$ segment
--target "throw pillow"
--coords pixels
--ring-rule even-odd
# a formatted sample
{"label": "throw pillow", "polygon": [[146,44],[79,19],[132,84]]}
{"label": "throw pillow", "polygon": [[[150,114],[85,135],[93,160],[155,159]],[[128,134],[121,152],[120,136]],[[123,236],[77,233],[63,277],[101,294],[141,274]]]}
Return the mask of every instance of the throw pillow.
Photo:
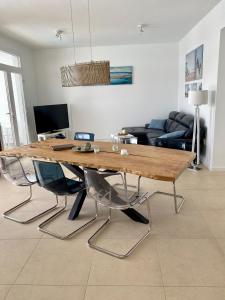
{"label": "throw pillow", "polygon": [[164,128],[166,120],[164,119],[152,119],[149,124],[148,127],[149,129],[153,129],[164,130]]}
{"label": "throw pillow", "polygon": [[165,138],[166,139],[176,139],[180,138],[184,136],[185,131],[181,130],[183,131],[176,131],[169,133],[163,135],[158,138],[163,139]]}

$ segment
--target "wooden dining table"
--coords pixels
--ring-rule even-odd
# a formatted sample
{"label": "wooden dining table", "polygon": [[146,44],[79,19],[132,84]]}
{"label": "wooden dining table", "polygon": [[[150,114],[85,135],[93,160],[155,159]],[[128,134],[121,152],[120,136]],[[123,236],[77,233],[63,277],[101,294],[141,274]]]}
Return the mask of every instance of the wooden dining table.
{"label": "wooden dining table", "polygon": [[[150,146],[129,144],[119,144],[119,148],[125,148],[128,152],[128,156],[122,156],[119,151],[115,153],[112,149],[112,142],[95,141],[90,144],[95,145],[101,150],[97,153],[85,153],[75,152],[71,149],[56,151],[52,148],[57,145],[72,144],[76,146],[84,144],[85,142],[66,139],[49,139],[49,140],[38,142],[2,151],[0,151],[0,156],[29,157],[33,159],[43,159],[58,162],[69,168],[70,170],[83,179],[83,172],[81,167],[87,167],[91,168],[104,169],[126,173],[134,174],[146,178],[174,183],[195,158],[195,153],[184,151]],[[74,219],[78,216],[86,195],[81,193],[76,199],[69,215],[69,219]],[[129,209],[124,212],[136,221],[145,223],[148,221],[137,212],[131,209]]]}

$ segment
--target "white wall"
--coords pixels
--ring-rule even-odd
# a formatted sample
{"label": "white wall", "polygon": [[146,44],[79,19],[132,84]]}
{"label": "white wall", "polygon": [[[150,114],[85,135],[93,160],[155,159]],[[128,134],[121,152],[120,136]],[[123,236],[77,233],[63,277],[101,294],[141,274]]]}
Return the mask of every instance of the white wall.
{"label": "white wall", "polygon": [[[124,126],[143,125],[152,118],[163,118],[167,117],[169,112],[177,109],[178,49],[178,44],[153,44],[149,45],[138,45],[120,46],[98,47],[94,48],[94,59],[110,59],[111,66],[125,66],[129,65],[133,66],[133,85],[105,86],[61,88],[60,71],[60,67],[66,64],[70,64],[74,62],[73,51],[71,48],[42,50],[35,51],[35,59],[37,86],[38,104],[68,103],[71,111],[71,127],[73,131],[88,131],[95,132],[97,138],[107,138],[111,133],[116,132]],[[90,59],[88,48],[79,48],[77,55],[80,61],[86,61]]]}
{"label": "white wall", "polygon": [[[179,109],[187,112],[194,113],[194,109],[188,104],[187,100],[184,96],[185,80],[185,55],[202,44],[204,44],[204,54],[203,77],[203,89],[208,89],[210,92],[209,104],[201,107],[201,117],[205,119],[207,129],[206,154],[204,158],[204,162],[209,168],[214,168],[213,153],[214,130],[215,116],[215,93],[217,89],[218,68],[219,60],[220,36],[220,31],[225,25],[225,0],[222,0],[219,4],[192,29],[179,43],[179,79],[178,102]],[[223,162],[219,162],[222,167]],[[225,169],[225,164],[223,166]]]}
{"label": "white wall", "polygon": [[221,32],[220,52],[219,57],[218,83],[217,86],[216,106],[215,123],[214,143],[213,160],[213,168],[216,169],[224,169],[225,167],[225,27]]}
{"label": "white wall", "polygon": [[33,51],[19,42],[7,37],[0,35],[0,50],[8,52],[15,55],[20,56],[21,59],[22,73],[24,81],[23,83],[24,87],[24,94],[26,105],[28,121],[29,133],[31,141],[36,139],[34,120],[33,115],[33,105],[35,105],[37,98],[36,99],[35,79],[34,72],[33,55]]}

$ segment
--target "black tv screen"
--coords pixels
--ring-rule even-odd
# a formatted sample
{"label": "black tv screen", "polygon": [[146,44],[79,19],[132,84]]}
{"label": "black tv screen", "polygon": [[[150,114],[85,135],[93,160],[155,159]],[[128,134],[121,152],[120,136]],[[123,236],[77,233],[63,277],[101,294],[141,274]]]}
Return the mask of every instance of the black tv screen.
{"label": "black tv screen", "polygon": [[61,104],[59,105],[54,105],[38,106],[34,106],[34,114],[35,118],[36,130],[37,134],[41,133],[45,133],[50,131],[54,131],[62,129],[69,128],[68,110],[67,105],[68,104]]}

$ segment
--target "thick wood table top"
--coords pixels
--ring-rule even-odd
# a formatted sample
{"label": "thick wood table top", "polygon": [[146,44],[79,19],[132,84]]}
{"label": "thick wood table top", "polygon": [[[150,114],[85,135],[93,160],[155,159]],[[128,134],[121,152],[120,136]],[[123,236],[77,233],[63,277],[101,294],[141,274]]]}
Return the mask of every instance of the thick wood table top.
{"label": "thick wood table top", "polygon": [[52,150],[51,145],[67,144],[82,145],[84,142],[65,139],[64,140],[56,139],[49,139],[49,140],[38,142],[32,144],[11,149],[0,152],[0,156],[15,156],[19,157],[24,156],[41,159],[45,159],[62,163],[67,163],[86,167],[97,168],[101,168],[130,173],[157,180],[168,181],[174,182],[193,160],[196,155],[190,152],[164,148],[140,145],[128,144],[119,144],[120,148],[124,148],[128,150],[129,155],[126,157],[120,155],[120,153],[114,153],[112,150],[112,142],[102,142],[98,141],[91,143],[100,147],[100,153],[76,153],[71,150],[55,151]]}

